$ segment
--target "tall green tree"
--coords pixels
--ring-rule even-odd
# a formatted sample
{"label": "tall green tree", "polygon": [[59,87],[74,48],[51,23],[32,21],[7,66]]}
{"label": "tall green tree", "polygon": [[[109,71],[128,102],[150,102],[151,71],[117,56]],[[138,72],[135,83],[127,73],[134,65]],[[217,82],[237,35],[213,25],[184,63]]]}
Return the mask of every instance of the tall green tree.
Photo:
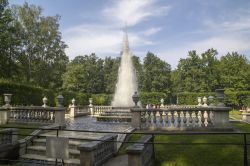
{"label": "tall green tree", "polygon": [[6,0],[0,0],[0,78],[11,79],[17,77],[19,68],[17,64],[17,61],[19,53],[20,46],[20,42],[16,27],[15,24],[13,16],[12,18],[11,10],[8,6],[8,1]]}
{"label": "tall green tree", "polygon": [[104,60],[104,67],[103,65],[104,71],[104,82],[105,93],[111,94],[115,92],[115,87],[117,82],[118,72],[120,62],[120,58],[116,58],[106,57]]}
{"label": "tall green tree", "polygon": [[250,64],[246,57],[243,55],[239,54],[236,52],[231,52],[233,53],[229,53],[226,55],[221,57],[220,62],[218,66],[220,78],[220,83],[222,87],[227,88],[233,90],[250,90]]}
{"label": "tall green tree", "polygon": [[66,71],[63,75],[63,87],[65,90],[82,92],[87,93],[100,93],[104,92],[104,83],[103,85],[104,79],[103,64],[103,60],[99,58],[94,54],[92,54],[88,56],[87,55],[83,56],[78,56],[67,66],[67,70]]}
{"label": "tall green tree", "polygon": [[26,1],[23,6],[13,6],[13,14],[15,18],[16,24],[20,25],[19,33],[22,34],[22,55],[20,58],[20,62],[23,69],[23,75],[25,75],[27,82],[30,82],[46,88],[56,88],[62,86],[62,82],[61,75],[65,72],[66,66],[68,62],[68,58],[65,53],[66,44],[62,41],[61,36],[59,29],[59,16],[42,16],[42,8],[34,5],[29,5]]}
{"label": "tall green tree", "polygon": [[142,91],[157,92],[162,92],[169,93],[170,89],[170,78],[171,66],[167,63],[159,58],[157,56],[150,52],[149,51],[144,59],[143,66],[143,78]]}

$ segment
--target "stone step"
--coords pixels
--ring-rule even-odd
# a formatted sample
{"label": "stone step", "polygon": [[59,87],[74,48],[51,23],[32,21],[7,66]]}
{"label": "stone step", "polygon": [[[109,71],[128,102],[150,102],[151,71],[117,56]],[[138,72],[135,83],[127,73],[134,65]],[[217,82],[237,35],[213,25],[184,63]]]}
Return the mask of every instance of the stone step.
{"label": "stone step", "polygon": [[[35,154],[43,156],[46,156],[46,146],[28,146],[27,149],[27,154]],[[69,158],[72,159],[79,159],[80,157],[80,151],[78,150],[73,149],[69,149]]]}
{"label": "stone step", "polygon": [[[25,154],[20,157],[22,161],[23,160],[28,160],[30,162],[34,161],[32,162],[37,163],[41,163],[41,165],[47,165],[51,164],[49,165],[55,164],[56,159],[51,158],[47,158],[46,156],[34,154]],[[80,160],[78,159],[66,159],[68,160],[64,160],[65,166],[80,166]],[[57,159],[59,160],[57,161],[61,163],[62,161],[61,159]]]}
{"label": "stone step", "polygon": [[[73,140],[69,140],[69,149],[73,149],[77,150],[77,148],[80,144],[88,142],[89,141],[81,141]],[[37,138],[39,139],[34,139],[32,145],[35,146],[46,146],[46,139],[44,138]]]}

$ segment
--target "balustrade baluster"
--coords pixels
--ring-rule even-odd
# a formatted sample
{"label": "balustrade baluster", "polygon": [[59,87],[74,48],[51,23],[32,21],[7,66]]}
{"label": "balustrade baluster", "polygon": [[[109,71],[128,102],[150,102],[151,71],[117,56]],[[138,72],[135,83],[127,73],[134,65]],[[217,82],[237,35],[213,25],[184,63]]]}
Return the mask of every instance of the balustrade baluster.
{"label": "balustrade baluster", "polygon": [[167,128],[168,126],[168,111],[165,111],[165,124]]}
{"label": "balustrade baluster", "polygon": [[175,122],[174,111],[171,111],[171,126],[174,127],[175,126]]}
{"label": "balustrade baluster", "polygon": [[178,115],[177,120],[177,124],[178,122],[177,127],[181,127],[181,119],[180,115],[181,111],[178,110],[177,113],[177,117]]}
{"label": "balustrade baluster", "polygon": [[186,128],[187,124],[186,111],[183,111],[183,126],[185,126]]}
{"label": "balustrade baluster", "polygon": [[212,126],[211,115],[211,111],[209,109],[207,112],[207,124],[208,122],[207,126],[210,127]]}
{"label": "balustrade baluster", "polygon": [[147,111],[147,115],[149,116],[147,118],[148,126],[152,125],[151,124],[151,111]]}
{"label": "balustrade baluster", "polygon": [[199,122],[198,113],[200,111],[195,110],[195,126],[199,126]]}
{"label": "balustrade baluster", "polygon": [[154,111],[153,114],[153,123],[156,124],[156,111]]}
{"label": "balustrade baluster", "polygon": [[189,126],[192,126],[193,121],[192,112],[193,111],[188,111],[189,117]]}
{"label": "balustrade baluster", "polygon": [[201,127],[205,127],[205,120],[204,115],[205,111],[201,111]]}
{"label": "balustrade baluster", "polygon": [[160,121],[160,126],[163,126],[163,119],[162,114],[163,116],[163,111],[159,111],[160,116],[159,123]]}

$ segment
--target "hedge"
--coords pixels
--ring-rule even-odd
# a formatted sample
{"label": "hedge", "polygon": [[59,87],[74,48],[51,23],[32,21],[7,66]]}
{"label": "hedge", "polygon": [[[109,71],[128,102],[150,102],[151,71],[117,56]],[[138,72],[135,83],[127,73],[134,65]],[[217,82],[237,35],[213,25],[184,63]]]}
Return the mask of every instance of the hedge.
{"label": "hedge", "polygon": [[44,96],[48,96],[48,104],[51,105],[55,105],[54,98],[54,94],[53,92],[49,90],[45,90],[39,87],[31,86],[31,85],[15,83],[8,81],[4,80],[0,80],[0,105],[4,105],[4,101],[3,96],[4,93],[8,93],[13,94],[11,104],[14,105],[41,105],[43,104],[42,99]]}
{"label": "hedge", "polygon": [[79,105],[84,106],[89,104],[89,101],[88,101],[90,97],[90,94],[84,93],[80,93],[68,91],[63,91],[58,93],[57,94],[57,95],[61,94],[64,98],[63,103],[63,105],[67,107],[68,106],[71,104],[72,104],[72,99],[74,98],[76,101],[76,105]]}
{"label": "hedge", "polygon": [[202,97],[207,96],[205,97],[211,96],[215,96],[215,93],[213,92],[202,93],[190,92],[181,92],[183,93],[178,93],[177,96],[177,104],[182,105],[197,105],[198,103],[197,99],[199,98],[197,97]]}
{"label": "hedge", "polygon": [[111,94],[92,94],[91,96],[93,100],[93,104],[96,105],[111,105],[111,102],[113,98],[113,95]]}
{"label": "hedge", "polygon": [[159,105],[160,104],[160,100],[163,99],[164,99],[164,103],[166,104],[170,102],[171,101],[170,99],[170,95],[169,95],[165,93],[159,92],[141,92],[140,95],[140,100],[143,106],[148,105],[146,104],[150,104]]}

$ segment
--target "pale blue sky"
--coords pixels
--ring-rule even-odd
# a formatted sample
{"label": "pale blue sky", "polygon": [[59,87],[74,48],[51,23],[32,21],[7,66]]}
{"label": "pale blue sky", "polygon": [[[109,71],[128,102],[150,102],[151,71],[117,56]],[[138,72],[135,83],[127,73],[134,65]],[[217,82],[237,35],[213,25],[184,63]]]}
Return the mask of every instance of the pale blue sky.
{"label": "pale blue sky", "polygon": [[[55,15],[57,14],[61,16],[60,25],[60,29],[64,40],[68,46],[66,50],[67,55],[72,59],[78,55],[90,54],[94,52],[100,57],[110,56],[114,57],[120,55],[122,40],[122,29],[126,22],[128,27],[128,31],[131,49],[134,54],[143,58],[148,51],[155,53],[162,59],[169,63],[175,68],[180,58],[185,58],[189,50],[196,50],[201,53],[212,47],[218,50],[219,54],[218,57],[232,51],[237,51],[242,54],[244,54],[250,59],[250,0],[70,0],[26,0],[30,4],[40,5],[44,10],[44,15]],[[13,0],[9,0],[10,4],[23,4],[25,0]]]}

